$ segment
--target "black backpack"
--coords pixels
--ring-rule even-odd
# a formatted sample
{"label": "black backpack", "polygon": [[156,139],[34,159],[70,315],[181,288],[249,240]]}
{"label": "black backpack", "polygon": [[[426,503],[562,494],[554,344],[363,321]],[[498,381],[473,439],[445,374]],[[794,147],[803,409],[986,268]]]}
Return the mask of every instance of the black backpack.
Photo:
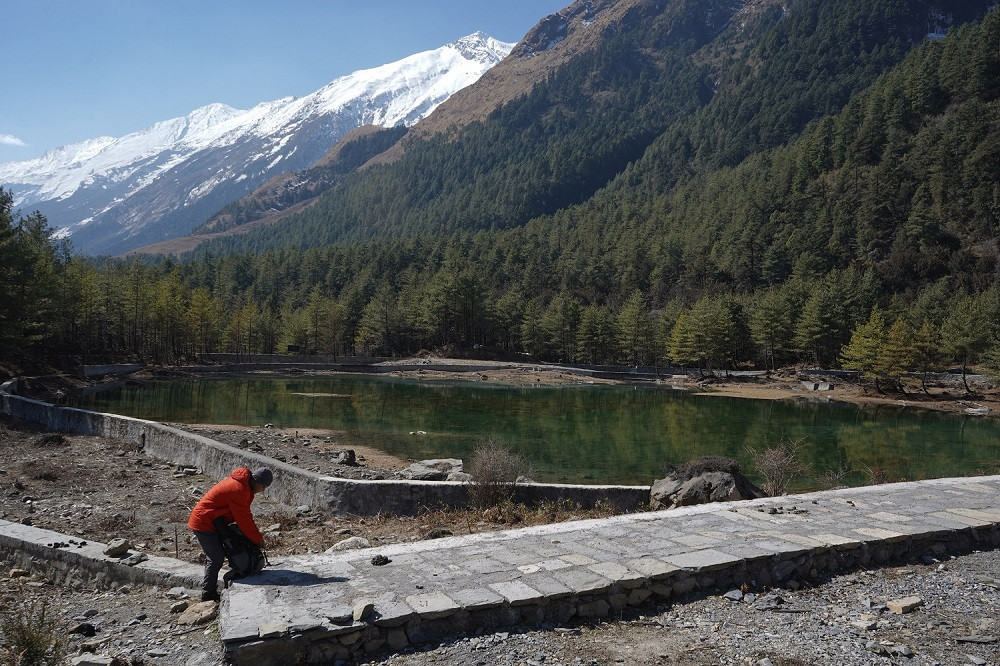
{"label": "black backpack", "polygon": [[232,579],[256,575],[269,563],[263,550],[248,539],[235,523],[229,524],[220,516],[213,521],[221,539],[223,549],[232,569],[223,576],[226,587]]}

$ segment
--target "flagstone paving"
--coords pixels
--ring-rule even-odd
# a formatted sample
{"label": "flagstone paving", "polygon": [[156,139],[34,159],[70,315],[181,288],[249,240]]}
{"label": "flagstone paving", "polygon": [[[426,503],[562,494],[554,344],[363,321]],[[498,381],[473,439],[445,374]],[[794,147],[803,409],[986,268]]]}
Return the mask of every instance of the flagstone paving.
{"label": "flagstone paving", "polygon": [[[434,642],[450,634],[494,630],[517,624],[563,624],[575,618],[599,618],[636,606],[698,590],[722,589],[743,584],[758,590],[818,578],[826,571],[849,569],[890,560],[1000,545],[1000,476],[890,484],[645,513],[344,552],[281,558],[257,577],[236,582],[225,594],[220,617],[220,634],[228,653],[238,664],[286,663],[289,658],[330,663]],[[375,555],[390,560],[381,566],[372,563]]]}

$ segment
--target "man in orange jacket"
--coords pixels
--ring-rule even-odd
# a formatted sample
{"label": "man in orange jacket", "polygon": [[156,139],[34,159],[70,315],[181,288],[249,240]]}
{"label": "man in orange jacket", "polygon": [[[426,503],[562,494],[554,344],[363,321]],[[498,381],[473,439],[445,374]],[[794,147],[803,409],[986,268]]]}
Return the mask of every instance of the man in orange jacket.
{"label": "man in orange jacket", "polygon": [[264,539],[251,514],[250,507],[255,495],[268,487],[274,479],[271,470],[265,467],[251,471],[248,467],[234,469],[229,477],[216,484],[201,498],[192,511],[187,524],[194,533],[205,553],[206,561],[201,600],[219,601],[218,587],[218,575],[226,559],[221,538],[212,522],[220,516],[228,523],[235,522],[246,537],[259,546],[263,545]]}

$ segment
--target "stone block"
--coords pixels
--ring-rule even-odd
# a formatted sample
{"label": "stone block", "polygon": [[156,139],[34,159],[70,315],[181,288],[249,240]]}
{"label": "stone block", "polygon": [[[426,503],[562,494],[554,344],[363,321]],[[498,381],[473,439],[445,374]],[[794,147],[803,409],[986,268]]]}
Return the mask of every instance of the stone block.
{"label": "stone block", "polygon": [[368,654],[376,654],[384,650],[388,641],[381,637],[377,637],[364,643],[364,651]]}
{"label": "stone block", "polygon": [[386,643],[389,649],[395,651],[400,651],[406,648],[409,644],[409,640],[404,630],[399,628],[391,628],[386,631]]}
{"label": "stone block", "polygon": [[545,616],[545,606],[530,605],[532,606],[525,606],[520,608],[521,622],[526,624],[535,625],[541,623]]}
{"label": "stone block", "polygon": [[177,625],[190,626],[195,626],[205,624],[218,618],[218,606],[217,602],[207,601],[194,604],[187,608],[180,616],[177,620]]}
{"label": "stone block", "polygon": [[704,549],[689,552],[667,555],[664,559],[668,562],[682,568],[706,571],[722,568],[737,562],[739,558],[714,549]]}
{"label": "stone block", "polygon": [[277,638],[287,633],[288,627],[286,623],[279,621],[270,621],[262,624],[259,629],[259,638],[264,639],[268,639]]}
{"label": "stone block", "polygon": [[407,636],[411,644],[416,645],[422,645],[426,643],[434,643],[441,640],[450,634],[453,630],[449,623],[445,621],[434,621],[430,622],[424,622],[406,630]]}
{"label": "stone block", "polygon": [[431,593],[413,595],[406,598],[406,603],[422,618],[426,620],[430,620],[442,618],[455,613],[461,607],[455,601],[443,593],[439,592],[433,592]]}
{"label": "stone block", "polygon": [[640,605],[646,601],[652,594],[651,590],[642,588],[637,588],[630,591],[628,597],[628,604],[633,606]]}
{"label": "stone block", "polygon": [[131,544],[127,539],[117,538],[111,540],[103,552],[104,555],[108,557],[117,558],[124,556],[128,552],[131,547]]}
{"label": "stone block", "polygon": [[627,562],[628,566],[641,573],[649,579],[654,580],[662,579],[670,576],[681,569],[677,566],[653,557],[645,557],[630,560]]}
{"label": "stone block", "polygon": [[354,601],[352,612],[352,618],[355,623],[369,619],[375,609],[374,603],[370,599],[362,598]]}
{"label": "stone block", "polygon": [[347,646],[351,646],[358,642],[361,637],[361,632],[359,628],[358,630],[348,633],[343,634],[339,638],[340,644]]}
{"label": "stone block", "polygon": [[923,605],[923,601],[921,597],[917,596],[911,596],[903,598],[889,601],[886,605],[890,611],[899,614],[905,614]]}
{"label": "stone block", "polygon": [[508,582],[496,583],[489,585],[489,588],[501,595],[513,606],[535,603],[544,600],[544,595],[540,592],[518,580]]}
{"label": "stone block", "polygon": [[374,625],[381,627],[398,627],[417,616],[416,612],[405,602],[393,599],[389,599],[384,601],[380,600],[377,606],[378,615]]}
{"label": "stone block", "polygon": [[530,576],[526,576],[524,580],[526,584],[542,593],[547,600],[551,601],[567,597],[574,594],[572,589],[550,576],[539,574]]}
{"label": "stone block", "polygon": [[782,561],[775,564],[771,569],[771,578],[776,583],[781,583],[788,579],[796,570],[796,565],[794,561]]}
{"label": "stone block", "polygon": [[569,601],[557,601],[546,606],[545,609],[544,619],[554,624],[564,624],[570,620],[577,612],[577,605]]}
{"label": "stone block", "polygon": [[673,596],[673,585],[658,583],[653,585],[650,590],[653,595],[659,600],[667,601]]}
{"label": "stone block", "polygon": [[615,562],[601,562],[587,567],[592,571],[614,582],[622,585],[626,587],[634,587],[644,582],[646,576],[638,572],[632,570]]}
{"label": "stone block", "polygon": [[686,577],[688,578],[679,579],[673,582],[672,587],[674,594],[680,595],[689,593],[697,588],[697,580],[693,577]]}
{"label": "stone block", "polygon": [[577,613],[580,617],[589,618],[601,618],[605,617],[609,614],[611,607],[608,602],[602,599],[594,601],[582,603],[577,607]]}
{"label": "stone block", "polygon": [[591,571],[583,569],[569,569],[554,572],[553,576],[572,590],[577,594],[601,594],[605,593],[610,589],[612,584],[609,580],[598,575]]}
{"label": "stone block", "polygon": [[504,597],[491,589],[483,588],[466,588],[449,592],[450,597],[463,608],[469,611],[473,611],[484,610],[499,607],[504,603]]}

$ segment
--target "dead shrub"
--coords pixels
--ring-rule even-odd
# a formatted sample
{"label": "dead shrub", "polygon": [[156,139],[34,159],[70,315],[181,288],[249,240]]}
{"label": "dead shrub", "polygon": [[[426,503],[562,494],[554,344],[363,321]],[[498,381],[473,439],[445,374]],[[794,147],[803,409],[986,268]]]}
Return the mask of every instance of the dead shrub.
{"label": "dead shrub", "polygon": [[61,433],[48,433],[37,438],[34,442],[34,446],[39,447],[46,447],[63,446],[67,444],[66,438]]}
{"label": "dead shrub", "polygon": [[495,524],[504,525],[514,525],[524,523],[527,509],[524,505],[516,504],[507,499],[491,506],[485,507],[480,517],[484,520]]}
{"label": "dead shrub", "polygon": [[904,480],[893,475],[887,469],[880,466],[872,467],[866,465],[862,465],[863,471],[867,479],[867,485],[879,485],[898,482]]}
{"label": "dead shrub", "polygon": [[57,619],[49,613],[47,605],[44,601],[38,604],[33,603],[26,606],[11,607],[5,606],[0,607],[0,634],[4,638],[0,647],[0,663],[4,666],[56,666],[64,663],[67,656],[67,644],[64,638],[65,628],[61,628]]}
{"label": "dead shrub", "polygon": [[759,451],[748,445],[743,447],[751,457],[755,469],[764,481],[761,487],[767,495],[773,497],[785,494],[791,481],[800,477],[809,469],[809,465],[802,461],[802,452],[805,442],[805,438],[797,440],[786,440],[778,445]]}
{"label": "dead shrub", "polygon": [[669,465],[664,468],[666,476],[683,482],[707,473],[721,472],[733,475],[742,474],[740,466],[735,460],[722,456],[703,456],[679,466]]}
{"label": "dead shrub", "polygon": [[475,449],[467,471],[473,477],[469,487],[469,497],[474,506],[481,508],[496,507],[511,502],[518,477],[528,475],[528,466],[524,457],[507,446],[492,440],[488,440]]}
{"label": "dead shrub", "polygon": [[822,478],[826,486],[831,489],[845,487],[844,479],[853,472],[853,468],[842,464],[837,467],[824,470],[822,474]]}

